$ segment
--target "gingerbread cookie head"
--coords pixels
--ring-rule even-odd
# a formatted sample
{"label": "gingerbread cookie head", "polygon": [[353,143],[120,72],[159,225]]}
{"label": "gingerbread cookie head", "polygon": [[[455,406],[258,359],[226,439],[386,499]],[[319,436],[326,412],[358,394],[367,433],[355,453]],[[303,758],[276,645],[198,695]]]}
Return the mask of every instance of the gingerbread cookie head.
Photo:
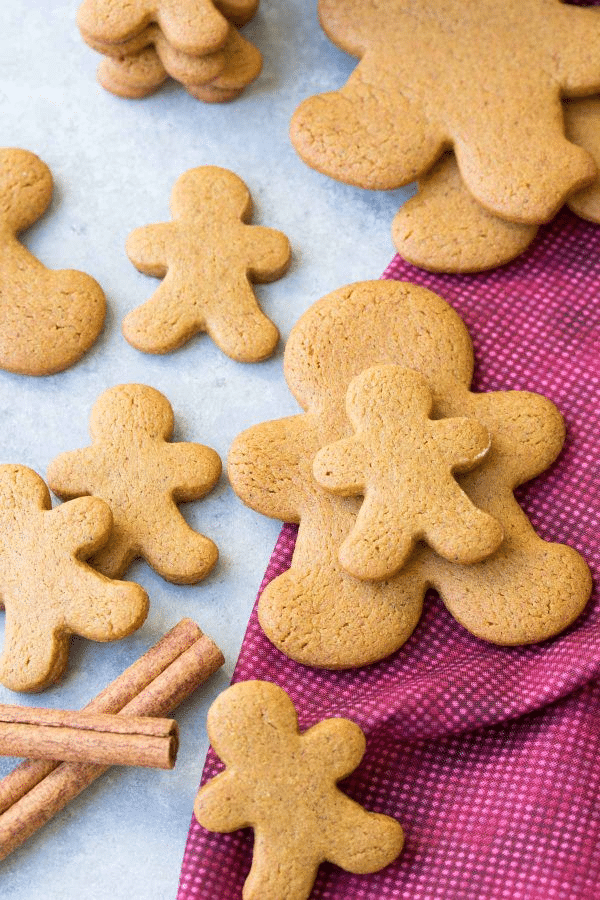
{"label": "gingerbread cookie head", "polygon": [[365,738],[360,728],[348,719],[327,719],[300,734],[295,708],[286,693],[275,685],[261,680],[236,683],[220,695],[209,710],[207,725],[211,743],[227,768],[200,790],[193,809],[200,824],[212,831],[227,832],[246,827],[254,828],[253,865],[244,886],[243,900],[307,900],[321,862],[328,860],[348,871],[361,874],[377,871],[393,861],[403,848],[402,826],[388,816],[368,812],[338,789],[337,782],[351,773],[359,764],[365,751]]}
{"label": "gingerbread cookie head", "polygon": [[[333,668],[365,665],[387,656],[403,644],[417,625],[426,588],[434,587],[456,619],[478,637],[504,645],[538,642],[566,628],[582,610],[590,593],[589,568],[572,548],[540,540],[513,496],[513,489],[546,469],[558,455],[564,438],[564,424],[554,405],[540,395],[517,391],[477,394],[469,391],[474,359],[468,332],[456,312],[436,294],[415,285],[381,281],[349,285],[320,300],[300,318],[287,341],[284,369],[289,386],[305,413],[250,428],[233,441],[227,468],[233,488],[248,505],[264,514],[300,525],[291,568],[271,582],[262,593],[257,612],[264,631],[277,647],[299,662]],[[372,393],[367,401],[371,383],[375,392],[403,398],[404,408],[418,409],[418,428],[410,435],[436,433],[433,449],[419,447],[420,459],[430,453],[427,474],[418,480],[401,523],[390,511],[403,485],[394,483],[394,467],[410,478],[410,463],[400,460],[404,437],[397,446],[387,430],[398,416],[376,416]],[[428,527],[414,528],[420,491],[430,495],[423,515]],[[367,568],[375,545],[387,548],[381,555],[386,565]],[[371,476],[388,485],[383,497],[369,485]],[[438,457],[448,435],[452,439],[444,467]],[[360,553],[347,560],[344,551],[358,541]],[[465,423],[472,443],[455,440]],[[345,409],[349,385],[351,399],[353,422]],[[474,536],[473,521],[485,523],[484,530]],[[404,541],[401,568],[394,553]],[[442,513],[438,502],[441,491],[448,491]],[[462,563],[454,558],[459,533]],[[407,405],[406,394],[409,382],[416,391]],[[342,496],[360,484],[360,496]],[[350,451],[338,465],[338,450]],[[483,533],[489,543],[477,546]],[[367,458],[373,463],[365,474]]]}
{"label": "gingerbread cookie head", "polygon": [[463,179],[471,193],[489,210],[511,221],[532,224],[548,221],[571,193],[591,182],[597,170],[589,154],[566,139],[560,106],[561,96],[579,96],[600,91],[600,19],[594,10],[577,8],[557,0],[513,0],[501,4],[488,0],[466,6],[454,0],[430,0],[416,4],[411,0],[389,0],[385,3],[336,0],[320,0],[319,13],[323,28],[338,45],[361,58],[358,66],[343,89],[307,99],[295,112],[291,126],[292,143],[305,161],[314,168],[337,179],[366,188],[385,189],[402,186],[425,174],[444,150],[453,147]]}
{"label": "gingerbread cookie head", "polygon": [[251,283],[274,281],[286,272],[291,258],[289,242],[281,232],[249,224],[252,208],[251,198],[245,183],[231,171],[207,165],[185,172],[175,183],[172,194],[173,222],[142,227],[131,234],[126,245],[128,256],[141,272],[165,278],[152,298],[126,316],[122,326],[125,338],[137,349],[152,353],[165,353],[180,347],[200,332],[206,332],[227,355],[240,362],[257,362],[271,355],[280,339],[277,328],[260,308]]}
{"label": "gingerbread cookie head", "polygon": [[0,150],[0,224],[15,235],[29,227],[39,219],[50,205],[53,189],[53,181],[51,173],[46,164],[34,154],[17,148]]}
{"label": "gingerbread cookie head", "polygon": [[52,509],[49,492],[41,478],[25,466],[2,465],[0,472],[0,600],[6,611],[5,643],[0,662],[0,679],[5,686],[15,691],[37,691],[58,680],[67,665],[69,636],[73,633],[97,641],[111,641],[128,635],[142,624],[147,614],[148,597],[138,584],[112,581],[94,570],[85,562],[107,541],[112,525],[111,509],[99,498],[85,497]]}
{"label": "gingerbread cookie head", "polygon": [[316,480],[326,489],[340,496],[365,496],[355,526],[340,548],[339,559],[345,569],[357,578],[382,580],[397,574],[406,562],[416,542],[423,539],[439,554],[455,562],[472,563],[490,556],[502,542],[503,530],[495,519],[475,507],[453,477],[453,473],[470,471],[481,462],[490,448],[490,434],[480,422],[466,418],[431,420],[432,395],[426,378],[421,373],[392,365],[382,365],[367,369],[350,382],[345,408],[357,434],[320,449],[314,460],[313,469]]}
{"label": "gingerbread cookie head", "polygon": [[183,584],[195,583],[209,574],[219,558],[217,547],[210,539],[195,531],[186,522],[176,505],[181,502],[200,499],[214,487],[221,473],[221,460],[214,450],[201,444],[170,441],[173,429],[173,410],[166,397],[148,385],[118,385],[101,395],[92,411],[90,426],[92,445],[85,449],[62,454],[50,464],[47,481],[57,496],[66,499],[87,494],[103,498],[110,506],[114,521],[111,538],[94,558],[94,566],[110,577],[121,576],[136,557],[142,557],[167,580]]}

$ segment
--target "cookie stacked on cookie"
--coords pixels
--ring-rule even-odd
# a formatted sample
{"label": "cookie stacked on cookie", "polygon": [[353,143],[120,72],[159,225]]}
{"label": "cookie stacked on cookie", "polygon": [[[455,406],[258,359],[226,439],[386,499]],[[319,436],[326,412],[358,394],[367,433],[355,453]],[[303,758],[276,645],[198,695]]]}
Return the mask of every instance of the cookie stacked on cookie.
{"label": "cookie stacked on cookie", "polygon": [[192,96],[205,102],[222,102],[236,98],[245,87],[257,78],[262,68],[262,56],[259,50],[241,35],[238,28],[250,21],[257,9],[258,0],[188,0],[184,2],[139,0],[125,5],[118,0],[84,0],[78,11],[78,26],[85,42],[104,57],[98,69],[98,80],[106,90],[125,98],[141,98],[155,91],[170,77],[181,83]]}
{"label": "cookie stacked on cookie", "polygon": [[411,261],[435,271],[466,272],[491,268],[511,260],[530,244],[539,225],[549,222],[564,204],[591,221],[600,221],[597,210],[600,70],[600,9],[578,7],[559,0],[484,0],[474,5],[448,0],[383,0],[379,2],[319,0],[319,18],[324,31],[337,46],[361,60],[345,85],[338,90],[307,98],[297,109],[291,123],[291,140],[303,160],[320,172],[347,183],[375,190],[395,189],[418,179],[419,194],[400,211],[393,224],[393,239],[398,250]]}

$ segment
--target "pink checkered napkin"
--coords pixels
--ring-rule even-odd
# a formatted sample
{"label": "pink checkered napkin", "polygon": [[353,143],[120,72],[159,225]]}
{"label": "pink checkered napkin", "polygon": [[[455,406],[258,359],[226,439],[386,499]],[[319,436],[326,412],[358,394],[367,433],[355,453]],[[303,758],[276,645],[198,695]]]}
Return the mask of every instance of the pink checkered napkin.
{"label": "pink checkered napkin", "polygon": [[[357,771],[343,784],[346,792],[366,807],[396,817],[405,828],[407,845],[397,861],[376,875],[353,876],[329,864],[322,865],[311,896],[316,900],[389,900],[596,900],[600,895],[600,608],[597,588],[586,612],[568,632],[541,645],[501,649],[470,636],[450,615],[434,594],[427,599],[421,622],[410,640],[394,656],[367,668],[337,673],[297,665],[274,648],[263,635],[253,611],[233,680],[257,678],[274,681],[291,694],[303,729],[328,716],[346,716],[359,724],[367,735],[367,753]],[[394,258],[383,277],[420,283],[445,297],[465,320],[474,341],[477,361],[474,389],[481,391],[518,389],[537,391],[552,399],[564,414],[569,435],[564,450],[552,469],[519,490],[519,499],[541,537],[570,544],[585,556],[597,581],[600,568],[600,229],[563,212],[520,260],[493,272],[470,276],[431,275]],[[177,900],[238,900],[251,862],[252,833],[248,830],[226,835],[208,833],[192,818]],[[289,566],[297,530],[286,524],[275,549],[262,586]],[[205,766],[204,780],[222,768],[211,750]]]}

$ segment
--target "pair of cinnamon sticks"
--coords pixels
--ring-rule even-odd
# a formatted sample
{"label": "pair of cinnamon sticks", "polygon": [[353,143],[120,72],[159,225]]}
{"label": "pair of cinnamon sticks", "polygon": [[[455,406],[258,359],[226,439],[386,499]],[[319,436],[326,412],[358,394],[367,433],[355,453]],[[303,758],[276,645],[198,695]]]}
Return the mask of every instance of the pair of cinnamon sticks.
{"label": "pair of cinnamon sticks", "polygon": [[0,781],[0,860],[7,856],[117,761],[131,764],[172,766],[177,751],[178,733],[176,722],[164,718],[224,663],[224,657],[216,645],[191,619],[183,619],[153,647],[90,702],[81,713],[63,713],[50,710],[31,710],[19,713],[8,707],[0,707],[0,745],[13,755],[18,740],[22,751],[26,744],[34,757],[26,760]]}

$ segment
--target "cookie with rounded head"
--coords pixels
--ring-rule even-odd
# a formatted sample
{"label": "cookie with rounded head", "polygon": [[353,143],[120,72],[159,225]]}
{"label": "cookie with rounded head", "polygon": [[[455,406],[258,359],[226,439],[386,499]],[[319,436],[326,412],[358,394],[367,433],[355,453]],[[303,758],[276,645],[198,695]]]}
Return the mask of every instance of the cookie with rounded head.
{"label": "cookie with rounded head", "polygon": [[140,0],[131,0],[125,4],[120,0],[84,0],[77,12],[77,23],[84,40],[97,41],[105,43],[123,43],[137,36],[152,24],[157,24],[170,45],[176,49],[195,56],[201,56],[219,50],[228,38],[230,23],[211,0]]}
{"label": "cookie with rounded head", "polygon": [[339,180],[365,188],[386,189],[399,187],[425,175],[445,149],[454,149],[464,183],[479,202],[495,214],[514,222],[536,225],[551,219],[568,195],[590,183],[598,171],[590,155],[565,137],[560,98],[589,95],[600,91],[600,16],[597,10],[575,7],[556,0],[488,0],[466,5],[458,0],[350,0],[319,0],[319,17],[326,32],[337,45],[361,58],[344,88],[306,99],[295,112],[291,124],[291,139],[300,156],[315,169]]}
{"label": "cookie with rounded head", "polygon": [[476,508],[454,478],[454,473],[471,471],[484,459],[490,448],[490,434],[476,419],[463,418],[430,419],[433,398],[426,377],[418,372],[390,364],[370,367],[350,381],[346,398],[347,413],[355,434],[323,447],[314,458],[313,471],[318,484],[340,497],[364,496],[355,525],[339,550],[340,563],[350,574],[363,579],[383,580],[397,574],[407,561],[417,541],[423,540],[444,558],[467,565],[487,558],[497,549],[503,538],[503,531],[496,519]]}
{"label": "cookie with rounded head", "polygon": [[[271,581],[261,595],[258,608],[259,621],[268,638],[285,654],[300,662],[334,669],[366,665],[388,656],[407,640],[419,620],[425,591],[432,586],[457,620],[479,638],[503,645],[526,644],[543,640],[565,629],[585,607],[591,588],[589,568],[573,548],[540,539],[514,497],[513,489],[544,471],[558,457],[564,438],[564,424],[556,407],[542,395],[521,391],[474,393],[469,389],[473,368],[473,352],[468,332],[459,316],[442,298],[419,286],[391,281],[362,282],[339,289],[313,305],[294,326],[286,346],[284,364],[285,379],[304,413],[255,426],[236,437],[229,452],[228,473],[233,489],[248,506],[268,516],[300,524],[291,569]],[[484,560],[467,565],[445,559],[420,541],[398,574],[383,581],[363,581],[349,574],[339,562],[339,550],[356,525],[361,506],[360,497],[338,497],[323,489],[313,476],[313,460],[322,448],[353,435],[345,407],[346,392],[353,378],[371,367],[390,364],[417,372],[426,379],[433,398],[431,417],[435,421],[464,417],[480,423],[490,433],[491,448],[474,470],[456,475],[456,481],[474,506],[500,522],[505,537],[497,550]]]}
{"label": "cookie with rounded head", "polygon": [[128,342],[143,352],[164,353],[177,349],[199,332],[206,332],[223,352],[235,360],[249,362],[262,360],[273,353],[279,337],[277,328],[260,309],[251,282],[268,282],[281,277],[288,268],[291,254],[288,239],[280,231],[248,224],[252,213],[252,201],[245,183],[231,171],[213,166],[190,169],[176,181],[171,198],[172,222],[138,228],[129,237],[125,246],[130,259],[141,272],[165,279],[151,299],[128,314],[123,321],[123,333]]}
{"label": "cookie with rounded head", "polygon": [[208,712],[207,725],[211,744],[227,768],[201,788],[193,809],[198,822],[210,831],[227,832],[249,827],[255,832],[252,866],[243,888],[243,900],[307,900],[321,863],[327,860],[347,871],[362,874],[378,871],[396,859],[403,847],[403,831],[398,822],[388,816],[367,811],[338,788],[336,783],[350,774],[359,764],[365,752],[365,738],[359,726],[345,718],[326,719],[300,733],[294,707],[286,692],[272,683],[261,681],[238,682],[219,695]]}
{"label": "cookie with rounded head", "polygon": [[145,591],[137,584],[113,581],[97,572],[86,562],[108,539],[112,524],[110,509],[101,499],[86,496],[52,510],[50,495],[42,479],[31,469],[18,465],[1,465],[0,470],[0,603],[6,610],[5,638],[0,664],[0,682],[13,691],[37,691],[58,680],[67,666],[69,638],[72,633],[96,641],[112,641],[126,636],[141,626],[147,615],[148,599]]}
{"label": "cookie with rounded head", "polygon": [[171,442],[174,422],[172,408],[166,397],[156,390],[144,385],[127,384],[114,387],[104,392],[93,407],[90,423],[92,445],[86,448],[61,454],[50,464],[47,477],[52,491],[62,499],[90,495],[101,498],[109,505],[114,520],[110,538],[92,559],[92,564],[101,572],[111,577],[121,576],[135,558],[141,557],[164,578],[175,583],[190,584],[201,580],[213,569],[218,557],[218,550],[210,539],[192,529],[185,521],[178,508],[178,503],[200,499],[214,487],[221,473],[221,462],[215,451],[197,443]]}
{"label": "cookie with rounded head", "polygon": [[0,368],[19,374],[46,375],[62,371],[77,362],[91,347],[100,333],[104,323],[106,304],[104,293],[98,283],[87,274],[73,270],[52,270],[45,267],[18,239],[18,235],[41,217],[50,203],[53,189],[52,176],[47,166],[32,152],[14,148],[0,149]]}
{"label": "cookie with rounded head", "polygon": [[[537,234],[537,226],[511,223],[489,212],[468,191],[461,177],[454,155],[447,152],[419,182],[419,192],[406,202],[396,215],[392,227],[393,242],[398,252],[411,263],[431,271],[458,273],[476,272],[499,266],[511,261],[527,249]],[[563,101],[566,133],[570,140],[587,150],[600,168],[600,98],[591,98]],[[567,198],[566,204],[575,214],[594,222],[600,222],[600,178],[596,177],[592,184]]]}

